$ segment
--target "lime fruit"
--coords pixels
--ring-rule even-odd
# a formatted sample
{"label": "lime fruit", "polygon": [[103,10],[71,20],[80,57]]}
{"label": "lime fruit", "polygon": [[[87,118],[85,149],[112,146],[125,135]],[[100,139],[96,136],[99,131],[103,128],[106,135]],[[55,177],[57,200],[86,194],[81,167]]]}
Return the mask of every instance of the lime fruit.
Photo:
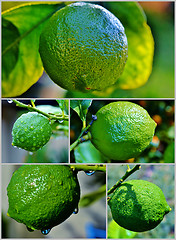
{"label": "lime fruit", "polygon": [[108,203],[110,207],[114,221],[122,227],[129,230],[137,232],[141,232],[150,230],[154,228],[162,221],[164,216],[172,210],[167,203],[164,195],[162,191],[159,187],[152,183],[147,181],[141,180],[131,180],[121,184],[114,192]]}
{"label": "lime fruit", "polygon": [[52,130],[50,124],[49,119],[43,115],[36,112],[29,112],[21,115],[16,121],[13,126],[12,132],[13,142],[12,140],[12,145],[26,150],[32,152],[36,151],[44,146],[49,140],[51,136],[52,132]]}
{"label": "lime fruit", "polygon": [[92,137],[91,141],[95,147],[107,157],[113,160],[126,160],[137,156],[148,146],[152,139],[155,131],[156,123],[152,120],[147,111],[138,105],[130,102],[122,102],[113,102],[103,107],[96,113],[97,119],[98,120],[94,121],[90,129]]}
{"label": "lime fruit", "polygon": [[35,229],[42,230],[50,229],[66,220],[74,211],[76,207],[77,208],[80,197],[80,189],[76,173],[72,171],[71,167],[64,165],[24,165],[15,171],[7,188],[7,191],[9,203],[8,216],[9,216],[17,221],[26,225],[28,229],[35,230]]}
{"label": "lime fruit", "polygon": [[104,8],[98,5],[81,2],[77,2],[69,5],[61,9],[54,14],[46,24],[41,34],[40,39],[39,50],[43,65],[45,70],[53,81],[60,86],[71,91],[76,90],[84,92],[92,90],[101,90],[114,84],[123,72],[127,58],[127,39],[121,22],[110,12]]}

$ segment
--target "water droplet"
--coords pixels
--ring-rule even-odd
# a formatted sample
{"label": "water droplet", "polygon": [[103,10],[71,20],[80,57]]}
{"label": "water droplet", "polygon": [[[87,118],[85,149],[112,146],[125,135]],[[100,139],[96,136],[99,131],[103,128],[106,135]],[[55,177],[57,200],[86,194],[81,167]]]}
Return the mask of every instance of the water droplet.
{"label": "water droplet", "polygon": [[94,174],[96,172],[94,171],[85,171],[86,175],[90,176]]}
{"label": "water droplet", "polygon": [[10,100],[7,100],[8,103],[12,103],[13,101],[9,99]]}
{"label": "water droplet", "polygon": [[41,230],[41,232],[43,235],[47,235],[51,230],[52,229],[47,229],[45,230]]}
{"label": "water droplet", "polygon": [[29,128],[34,129],[34,127],[32,126]]}
{"label": "water droplet", "polygon": [[17,148],[17,146],[12,146],[15,148]]}
{"label": "water droplet", "polygon": [[29,152],[29,155],[33,155],[33,152]]}
{"label": "water droplet", "polygon": [[63,120],[59,120],[59,123],[63,123]]}
{"label": "water droplet", "polygon": [[78,207],[76,207],[73,212],[73,214],[77,214],[79,211]]}

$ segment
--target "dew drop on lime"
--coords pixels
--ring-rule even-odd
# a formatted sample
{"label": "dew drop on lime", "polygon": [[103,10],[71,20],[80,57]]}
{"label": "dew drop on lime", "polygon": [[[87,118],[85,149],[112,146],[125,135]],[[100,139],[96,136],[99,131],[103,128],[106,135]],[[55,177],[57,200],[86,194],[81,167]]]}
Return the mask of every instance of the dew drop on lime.
{"label": "dew drop on lime", "polygon": [[29,155],[33,155],[33,152],[29,152]]}
{"label": "dew drop on lime", "polygon": [[73,214],[77,214],[79,211],[78,207],[74,209]]}
{"label": "dew drop on lime", "polygon": [[90,176],[94,174],[96,172],[94,171],[85,171],[86,175]]}
{"label": "dew drop on lime", "polygon": [[41,232],[43,235],[47,235],[51,230],[52,229],[47,229],[45,230],[41,230]]}

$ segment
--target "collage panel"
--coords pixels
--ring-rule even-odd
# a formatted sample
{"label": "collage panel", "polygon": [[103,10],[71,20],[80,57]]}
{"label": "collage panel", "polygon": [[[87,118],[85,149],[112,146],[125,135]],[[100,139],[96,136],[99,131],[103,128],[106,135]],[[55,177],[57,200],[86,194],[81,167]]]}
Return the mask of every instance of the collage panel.
{"label": "collage panel", "polygon": [[175,163],[175,157],[174,152],[175,145],[174,100],[87,100],[70,100],[70,153],[70,161],[73,163],[113,163],[126,162],[131,163],[135,162],[144,163]]}
{"label": "collage panel", "polygon": [[122,165],[108,165],[107,169],[108,177],[108,207],[107,211],[108,221],[108,239],[128,239],[126,238],[135,239],[167,239],[174,238],[175,234],[175,174],[174,165],[169,164],[159,165],[161,164],[153,165]]}
{"label": "collage panel", "polygon": [[1,114],[1,162],[0,166],[1,176],[1,238],[36,239],[47,238],[58,239],[176,239],[175,226],[175,81],[175,1],[92,1],[87,2],[53,1],[11,1],[1,0],[1,7]]}
{"label": "collage panel", "polygon": [[84,3],[77,2],[71,3],[69,1],[59,2],[49,2],[43,1],[39,2],[31,1],[21,4],[21,1],[2,1],[2,98],[14,97],[27,98],[66,98],[118,98],[174,98],[174,1],[137,2],[137,1],[124,2],[118,1],[104,1]]}
{"label": "collage panel", "polygon": [[39,99],[21,100],[12,99],[8,100],[2,100],[2,162],[5,163],[68,163],[69,161],[69,100],[61,100],[57,99],[53,100],[43,99],[45,100]]}
{"label": "collage panel", "polygon": [[3,229],[2,238],[52,238],[56,239],[75,238],[94,238],[106,239],[106,166],[102,165],[92,166],[83,165],[45,164],[38,165],[34,164],[16,165],[13,164],[7,165],[2,164],[2,223]]}

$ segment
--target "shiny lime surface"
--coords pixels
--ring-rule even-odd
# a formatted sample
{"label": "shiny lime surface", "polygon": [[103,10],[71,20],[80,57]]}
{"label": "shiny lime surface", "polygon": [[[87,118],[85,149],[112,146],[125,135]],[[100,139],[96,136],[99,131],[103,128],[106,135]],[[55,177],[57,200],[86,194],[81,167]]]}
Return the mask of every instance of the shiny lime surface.
{"label": "shiny lime surface", "polygon": [[75,208],[77,208],[80,197],[80,189],[76,174],[72,170],[69,166],[61,165],[24,165],[15,171],[8,186],[7,191],[8,199],[9,203],[8,216],[9,216],[17,221],[26,225],[30,229],[34,230],[36,229],[41,230],[50,229],[66,220],[74,211]]}
{"label": "shiny lime surface", "polygon": [[21,115],[16,121],[13,126],[12,132],[13,142],[12,140],[12,145],[26,150],[32,152],[36,151],[44,146],[49,140],[51,136],[52,132],[52,130],[50,124],[49,119],[43,115],[36,112],[29,112]]}
{"label": "shiny lime surface", "polygon": [[141,232],[150,230],[156,227],[163,219],[165,215],[171,211],[171,209],[167,203],[164,195],[161,189],[156,185],[150,182],[142,180],[131,180],[121,184],[115,191],[112,196],[108,204],[110,206],[113,218],[120,226],[129,230],[137,232]]}
{"label": "shiny lime surface", "polygon": [[148,146],[153,137],[156,125],[156,124],[145,109],[136,104],[130,102],[122,101],[124,102],[118,101],[120,102],[113,102],[103,107],[96,113],[97,119],[91,126],[90,131],[92,136],[91,140],[95,147],[106,156],[113,160],[125,160],[136,157]]}
{"label": "shiny lime surface", "polygon": [[69,5],[56,12],[50,19],[41,33],[39,50],[43,65],[45,70],[53,81],[60,86],[69,90],[76,90],[84,92],[94,90],[101,90],[114,84],[123,72],[127,58],[127,52],[128,46],[124,28],[119,20],[110,12],[101,6],[93,4],[81,2],[77,2]]}

